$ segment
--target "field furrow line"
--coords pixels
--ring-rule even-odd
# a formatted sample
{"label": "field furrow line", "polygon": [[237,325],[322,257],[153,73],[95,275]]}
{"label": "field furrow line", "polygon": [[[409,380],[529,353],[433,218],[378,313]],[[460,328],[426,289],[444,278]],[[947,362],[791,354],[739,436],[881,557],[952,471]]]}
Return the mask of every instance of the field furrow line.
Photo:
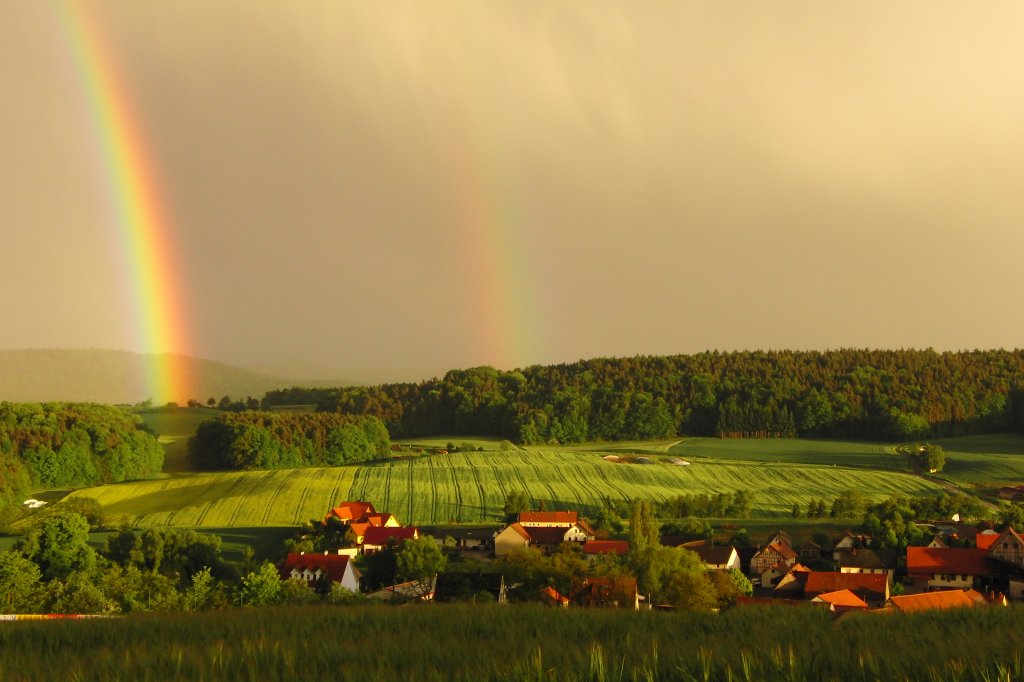
{"label": "field furrow line", "polygon": [[231,497],[231,493],[242,484],[245,477],[239,474],[231,485],[225,490],[223,494],[216,497],[208,501],[203,508],[193,525],[197,527],[202,527],[205,520],[210,511],[214,506]]}
{"label": "field furrow line", "polygon": [[450,455],[444,455],[445,459],[448,465],[454,491],[455,497],[455,521],[461,521],[462,509],[462,494],[455,468]]}
{"label": "field furrow line", "polygon": [[390,494],[392,470],[392,465],[386,465],[384,479],[384,496],[383,509],[390,509]]}
{"label": "field furrow line", "polygon": [[[592,468],[602,480],[607,488],[619,495],[623,500],[629,500],[628,496],[616,485],[613,483],[608,475],[607,467],[595,464]],[[587,480],[588,478],[584,473],[581,465],[576,463],[575,467],[580,476],[580,480]],[[611,498],[611,495],[606,496]]]}
{"label": "field furrow line", "polygon": [[[329,508],[333,508],[339,501],[338,496],[342,481],[344,477],[345,470],[341,467],[338,467],[338,471],[328,504],[329,504]],[[356,469],[355,475],[358,475],[358,469]]]}
{"label": "field furrow line", "polygon": [[478,492],[480,503],[480,515],[482,518],[485,514],[486,508],[486,494],[484,486],[480,476],[480,470],[476,463],[470,460],[469,455],[463,455],[467,466],[472,472]]}
{"label": "field furrow line", "polygon": [[298,525],[303,523],[306,519],[301,518],[304,507],[311,490],[316,482],[323,478],[328,469],[324,468],[320,468],[312,475],[305,485],[297,503],[293,520]]}
{"label": "field furrow line", "polygon": [[566,475],[569,467],[565,465],[555,465],[553,470],[568,491],[576,498],[577,508],[581,510],[587,506],[584,501],[572,479],[574,477]]}
{"label": "field furrow line", "polygon": [[426,464],[430,482],[430,521],[434,523],[438,522],[437,515],[437,503],[438,493],[437,486],[435,481],[434,468],[432,461],[428,457]]}
{"label": "field furrow line", "polygon": [[301,469],[293,469],[279,482],[266,506],[266,510],[262,519],[262,525],[269,525],[269,521],[278,497],[289,481],[300,473]]}
{"label": "field furrow line", "polygon": [[[226,523],[224,527],[234,527],[234,524],[241,510],[245,505],[248,495],[244,495],[240,497]],[[267,471],[252,487],[253,492],[264,484],[263,483],[274,477],[274,471]],[[240,477],[240,481],[250,482],[249,477]]]}
{"label": "field furrow line", "polygon": [[407,513],[406,518],[410,520],[414,518],[415,497],[415,487],[414,470],[412,460],[406,463],[408,474],[408,485],[406,493],[408,498]]}

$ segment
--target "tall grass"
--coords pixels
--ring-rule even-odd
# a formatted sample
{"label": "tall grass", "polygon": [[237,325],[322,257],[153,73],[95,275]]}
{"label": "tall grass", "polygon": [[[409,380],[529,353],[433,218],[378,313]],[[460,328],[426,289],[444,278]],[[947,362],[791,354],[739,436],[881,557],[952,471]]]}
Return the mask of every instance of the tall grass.
{"label": "tall grass", "polygon": [[866,615],[835,623],[820,609],[739,608],[725,613],[640,613],[612,610],[549,610],[539,606],[429,605],[411,607],[302,607],[233,610],[192,615],[161,616],[147,615],[112,620],[3,623],[0,629],[0,679],[152,680],[173,679],[289,680],[310,677],[338,680],[586,680],[594,682],[646,680],[956,680],[970,681],[1020,679],[1024,674],[1023,652],[1024,609],[977,609],[913,615]]}

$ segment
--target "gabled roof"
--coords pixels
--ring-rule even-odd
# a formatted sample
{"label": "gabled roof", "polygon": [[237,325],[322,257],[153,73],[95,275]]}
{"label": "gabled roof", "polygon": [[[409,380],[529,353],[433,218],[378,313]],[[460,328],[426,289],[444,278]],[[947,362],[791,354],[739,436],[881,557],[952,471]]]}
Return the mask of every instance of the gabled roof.
{"label": "gabled roof", "polygon": [[525,527],[524,529],[529,536],[530,540],[533,544],[544,545],[557,545],[564,542],[566,533],[569,528],[556,526],[557,527]]}
{"label": "gabled roof", "polygon": [[859,594],[870,593],[883,596],[887,594],[888,582],[888,576],[883,574],[844,573],[833,572],[813,571],[808,573],[804,589],[805,595],[814,596],[823,593],[832,592],[846,589]]}
{"label": "gabled roof", "polygon": [[1001,533],[978,533],[975,537],[976,548],[982,550],[988,551],[1002,535]]}
{"label": "gabled roof", "polygon": [[777,542],[773,542],[760,550],[757,554],[765,553],[770,550],[773,550],[777,552],[784,558],[788,560],[797,558],[797,555],[793,549],[788,544]]}
{"label": "gabled roof", "polygon": [[710,565],[723,565],[729,563],[735,554],[738,564],[738,555],[732,546],[714,546],[702,545],[704,546],[686,547],[684,548],[696,553],[705,564]]}
{"label": "gabled roof", "polygon": [[[997,544],[1001,543],[1002,540],[1009,538],[1013,540],[1016,545],[1024,547],[1024,538],[1014,530],[1012,526],[1007,526],[1002,532],[997,535],[995,540],[993,540],[989,546],[989,549]],[[978,538],[983,537],[979,535]]]}
{"label": "gabled roof", "polygon": [[973,590],[948,590],[909,595],[893,596],[888,600],[887,605],[898,610],[908,612],[965,607],[971,607],[985,604],[984,597]]}
{"label": "gabled roof", "polygon": [[990,570],[987,560],[987,551],[972,548],[947,548],[907,547],[907,571],[909,575],[957,574],[978,576],[988,574]]}
{"label": "gabled roof", "polygon": [[812,601],[819,601],[831,604],[835,607],[858,608],[867,609],[869,605],[848,589],[844,589],[836,591],[823,593],[816,596]]}
{"label": "gabled roof", "polygon": [[844,567],[866,569],[895,569],[896,565],[896,557],[890,553],[877,552],[873,550],[861,549],[840,552],[838,560],[840,567]]}
{"label": "gabled roof", "polygon": [[630,547],[629,541],[611,540],[590,540],[583,544],[583,552],[587,554],[616,554],[623,555],[628,554]]}
{"label": "gabled roof", "polygon": [[578,513],[574,511],[554,511],[552,512],[520,512],[518,519],[519,523],[548,523],[570,525],[577,522]]}
{"label": "gabled roof", "polygon": [[350,561],[350,557],[346,555],[303,553],[289,553],[279,568],[279,573],[283,579],[289,579],[293,570],[304,572],[307,568],[314,572],[318,569],[327,574],[331,581],[340,582],[343,578]]}
{"label": "gabled roof", "polygon": [[521,524],[517,523],[511,523],[503,529],[495,534],[495,538],[509,530],[512,531],[525,541],[530,543],[531,539],[531,536]]}
{"label": "gabled roof", "polygon": [[387,544],[389,540],[393,540],[397,543],[418,538],[418,529],[414,527],[405,528],[387,527],[370,527],[366,529],[364,536],[364,544],[382,546]]}
{"label": "gabled roof", "polygon": [[375,510],[372,503],[364,501],[345,501],[330,510],[327,516],[335,516],[343,521],[348,521],[362,519],[368,514],[374,514]]}
{"label": "gabled roof", "polygon": [[[386,513],[370,513],[365,516],[365,520],[370,526],[377,527],[384,527],[390,520],[394,519],[393,515],[385,512]],[[395,521],[397,525],[397,520],[395,520]]]}
{"label": "gabled roof", "polygon": [[544,588],[541,592],[541,600],[550,603],[565,606],[569,604],[570,599],[560,593],[551,586]]}

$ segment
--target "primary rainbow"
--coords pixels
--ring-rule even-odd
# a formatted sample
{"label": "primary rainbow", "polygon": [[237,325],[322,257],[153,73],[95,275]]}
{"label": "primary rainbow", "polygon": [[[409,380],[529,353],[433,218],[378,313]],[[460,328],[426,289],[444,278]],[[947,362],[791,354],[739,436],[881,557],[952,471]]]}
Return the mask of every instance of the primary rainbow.
{"label": "primary rainbow", "polygon": [[134,347],[148,355],[144,381],[146,396],[157,402],[193,397],[181,353],[189,349],[186,319],[180,288],[169,216],[162,201],[159,184],[130,95],[93,19],[77,0],[59,0],[56,8],[87,103],[109,190],[112,216],[127,278],[128,307],[133,317]]}

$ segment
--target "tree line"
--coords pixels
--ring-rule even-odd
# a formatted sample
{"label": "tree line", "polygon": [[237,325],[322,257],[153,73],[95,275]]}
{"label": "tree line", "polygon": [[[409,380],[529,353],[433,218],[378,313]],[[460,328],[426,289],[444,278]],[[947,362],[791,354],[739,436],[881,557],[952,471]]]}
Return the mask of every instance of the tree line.
{"label": "tree line", "polygon": [[605,358],[503,371],[488,367],[449,371],[444,377],[420,382],[331,389],[288,389],[266,393],[261,407],[315,403],[320,411],[380,417],[394,437],[452,434],[489,434],[528,444],[668,438],[678,434],[732,437],[801,436],[909,440],[1024,428],[1024,350],[937,352],[933,350],[878,350],[844,349],[829,351],[708,352],[690,355]]}
{"label": "tree line", "polygon": [[375,416],[357,416],[334,413],[278,413],[248,411],[222,414],[215,419],[201,424],[188,443],[189,456],[197,468],[207,470],[240,469],[269,469],[314,466],[333,466],[369,461],[386,457],[390,449],[390,436],[382,421]]}
{"label": "tree line", "polygon": [[0,507],[19,504],[32,488],[68,487],[117,482],[148,477],[160,472],[163,465],[163,450],[156,438],[135,415],[117,407],[82,403],[2,403],[0,407]]}

